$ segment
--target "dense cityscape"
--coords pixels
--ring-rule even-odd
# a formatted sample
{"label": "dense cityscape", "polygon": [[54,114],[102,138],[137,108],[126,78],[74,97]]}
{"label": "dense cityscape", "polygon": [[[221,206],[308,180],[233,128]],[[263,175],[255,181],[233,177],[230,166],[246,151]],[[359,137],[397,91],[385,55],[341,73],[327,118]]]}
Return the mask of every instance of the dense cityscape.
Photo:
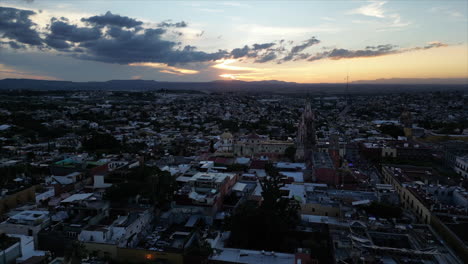
{"label": "dense cityscape", "polygon": [[468,0],[315,0],[311,1],[267,0],[130,0],[0,0],[0,264],[468,264]]}
{"label": "dense cityscape", "polygon": [[468,98],[462,92],[435,92],[407,94],[349,96],[269,95],[183,91],[128,92],[122,91],[20,91],[1,92],[0,124],[2,188],[1,203],[2,256],[30,263],[62,263],[63,259],[76,263],[315,263],[463,263],[466,259],[468,204],[467,180],[468,172]]}

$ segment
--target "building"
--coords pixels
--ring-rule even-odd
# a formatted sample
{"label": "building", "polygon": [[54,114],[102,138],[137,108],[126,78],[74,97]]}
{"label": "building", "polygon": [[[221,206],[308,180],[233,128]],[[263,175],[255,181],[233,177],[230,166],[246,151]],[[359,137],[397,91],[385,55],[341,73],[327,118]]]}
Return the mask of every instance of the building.
{"label": "building", "polygon": [[37,236],[39,232],[50,224],[50,219],[48,211],[39,211],[25,210],[27,211],[22,211],[15,214],[10,217],[4,222],[0,223],[0,230],[8,234],[14,234],[30,236],[34,237],[35,244],[37,245]]}
{"label": "building", "polygon": [[251,133],[244,137],[239,137],[235,142],[233,147],[234,155],[241,157],[245,157],[266,156],[276,158],[284,155],[285,151],[288,147],[294,147],[294,142],[290,141],[272,140],[265,136],[261,136],[255,133]]}
{"label": "building", "polygon": [[468,156],[459,156],[461,157],[456,157],[455,166],[454,164],[454,169],[456,172],[458,174],[465,179],[468,178]]}
{"label": "building", "polygon": [[327,152],[313,152],[311,156],[312,158],[312,182],[325,183],[334,186],[338,185],[340,180],[336,172],[335,168],[334,163],[331,158]]}
{"label": "building", "polygon": [[413,135],[412,131],[413,121],[412,115],[410,111],[405,111],[407,110],[403,111],[400,117],[400,122],[403,126],[404,133],[406,137],[411,138]]}
{"label": "building", "polygon": [[219,145],[217,151],[221,153],[232,153],[233,151],[233,135],[227,131],[220,136],[220,140]]}
{"label": "building", "polygon": [[198,209],[206,216],[214,216],[218,210],[220,210],[223,204],[224,197],[231,192],[238,179],[238,175],[234,173],[199,172],[185,180],[186,183],[177,192],[175,196],[176,207],[188,207],[194,209]]}
{"label": "building", "polygon": [[4,233],[0,233],[0,264],[12,264],[16,263],[16,259],[20,257],[21,257],[21,246],[20,239],[15,237],[10,237],[8,236]]}
{"label": "building", "polygon": [[0,195],[0,215],[8,211],[17,207],[22,204],[29,202],[35,202],[35,195],[36,186],[29,186],[25,188],[19,188],[12,190],[2,189]]}
{"label": "building", "polygon": [[[457,228],[462,227],[461,231],[465,225],[464,220],[459,222],[455,219],[468,219],[468,192],[461,187],[455,186],[445,186],[438,183],[442,178],[434,174],[426,168],[422,167],[408,166],[383,166],[382,171],[383,177],[385,182],[392,185],[400,197],[401,203],[404,208],[413,212],[419,222],[430,225],[434,228],[443,239],[452,247],[462,260],[468,262],[468,243],[463,232],[456,232]],[[458,223],[462,225],[452,225]]]}
{"label": "building", "polygon": [[297,135],[296,143],[297,147],[296,154],[296,160],[302,161],[308,159],[312,151],[315,147],[316,143],[315,122],[315,115],[311,108],[309,101],[305,106],[299,125]]}
{"label": "building", "polygon": [[149,224],[152,219],[152,214],[149,209],[140,213],[136,212],[129,213],[128,215],[120,216],[109,225],[91,225],[83,229],[78,236],[79,241],[91,243],[114,244],[121,247],[134,247],[139,241],[138,236],[149,227]]}

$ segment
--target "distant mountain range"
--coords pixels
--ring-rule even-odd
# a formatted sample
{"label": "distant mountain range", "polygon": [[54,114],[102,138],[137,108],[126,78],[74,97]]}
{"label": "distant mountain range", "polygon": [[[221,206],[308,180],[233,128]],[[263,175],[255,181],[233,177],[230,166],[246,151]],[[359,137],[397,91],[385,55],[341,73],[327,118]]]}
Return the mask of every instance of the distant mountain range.
{"label": "distant mountain range", "polygon": [[468,77],[466,78],[393,78],[387,79],[381,78],[383,79],[369,80],[362,80],[351,82],[354,84],[410,84],[438,84],[442,85],[447,84],[451,84],[464,85],[468,84]]}
{"label": "distant mountain range", "polygon": [[[210,92],[236,92],[259,93],[299,93],[322,94],[346,94],[346,84],[340,83],[304,83],[286,82],[273,80],[265,81],[253,81],[249,82],[236,80],[219,80],[208,82],[163,82],[151,80],[113,80],[101,82],[82,82],[60,81],[25,79],[4,79],[0,81],[0,90],[93,90],[116,91],[143,91],[167,89],[168,90],[192,90]],[[356,81],[349,84],[349,94],[399,93],[404,92],[438,91],[457,90],[468,92],[468,86],[467,79],[381,79],[369,81]],[[442,80],[446,80],[445,84]]]}

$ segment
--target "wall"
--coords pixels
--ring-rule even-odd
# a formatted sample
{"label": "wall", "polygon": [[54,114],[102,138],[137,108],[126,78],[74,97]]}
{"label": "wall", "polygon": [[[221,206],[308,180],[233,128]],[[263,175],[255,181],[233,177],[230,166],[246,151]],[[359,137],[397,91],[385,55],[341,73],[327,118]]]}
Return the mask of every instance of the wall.
{"label": "wall", "polygon": [[32,186],[28,188],[10,195],[7,194],[4,198],[0,199],[0,215],[2,215],[8,211],[15,208],[19,205],[27,202],[31,202],[35,203],[35,192],[36,186]]}
{"label": "wall", "polygon": [[21,256],[21,246],[19,241],[8,248],[2,251],[0,251],[0,264],[7,264],[16,263],[15,259]]}
{"label": "wall", "polygon": [[312,215],[324,216],[337,217],[341,217],[341,211],[339,207],[328,206],[320,204],[314,203],[315,204],[309,203],[305,204],[301,204],[301,214]]}
{"label": "wall", "polygon": [[437,216],[432,216],[431,221],[431,225],[437,232],[447,243],[455,252],[461,259],[464,263],[468,263],[468,248],[463,241],[460,240],[457,235],[452,232]]}
{"label": "wall", "polygon": [[395,188],[405,209],[412,210],[416,215],[419,221],[426,224],[430,224],[431,218],[431,213],[429,209],[425,207],[423,203],[419,201],[411,191],[405,187],[402,186],[400,182],[393,177],[393,173],[384,167],[382,171],[385,183],[390,184]]}
{"label": "wall", "polygon": [[117,246],[113,244],[96,243],[90,242],[84,242],[83,244],[88,252],[93,256],[96,256],[105,258],[116,259],[117,257]]}

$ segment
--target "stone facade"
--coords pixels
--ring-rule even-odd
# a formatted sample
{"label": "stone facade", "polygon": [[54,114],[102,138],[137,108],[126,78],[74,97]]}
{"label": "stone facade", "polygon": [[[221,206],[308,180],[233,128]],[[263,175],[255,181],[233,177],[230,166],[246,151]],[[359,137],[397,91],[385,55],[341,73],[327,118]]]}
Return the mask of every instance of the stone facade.
{"label": "stone facade", "polygon": [[315,120],[315,115],[311,108],[310,103],[307,103],[305,107],[299,124],[297,137],[296,142],[297,146],[296,155],[296,160],[303,161],[307,159],[311,154],[316,145]]}

